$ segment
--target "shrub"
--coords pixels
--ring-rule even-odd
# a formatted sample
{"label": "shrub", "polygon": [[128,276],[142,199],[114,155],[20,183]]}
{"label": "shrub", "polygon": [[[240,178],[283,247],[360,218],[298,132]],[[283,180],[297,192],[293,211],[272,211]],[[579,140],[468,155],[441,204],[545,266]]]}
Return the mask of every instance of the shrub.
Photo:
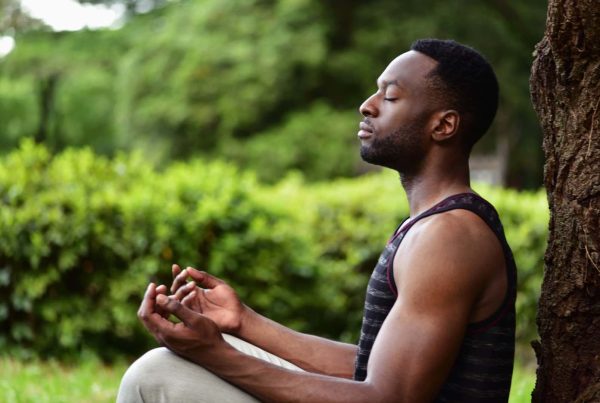
{"label": "shrub", "polygon": [[53,157],[43,148],[26,142],[21,149],[4,158],[0,170],[0,243],[2,342],[44,354],[55,354],[90,349],[106,356],[145,349],[150,341],[135,315],[145,285],[150,279],[168,283],[171,262],[209,267],[214,274],[230,279],[248,302],[282,320],[304,313],[306,300],[295,295],[295,290],[313,287],[316,280],[307,249],[309,245],[287,222],[282,212],[262,205],[253,199],[253,193],[262,191],[253,178],[221,163],[204,164],[198,161],[184,165],[177,163],[163,173],[155,172],[137,156],[120,156],[111,161],[86,150],[69,150]]}
{"label": "shrub", "polygon": [[[153,343],[134,315],[148,280],[169,283],[171,262],[203,268],[230,282],[249,305],[268,316],[303,331],[355,342],[358,334],[366,281],[387,238],[408,210],[402,189],[389,172],[326,183],[306,185],[299,175],[292,175],[274,185],[262,185],[251,175],[223,163],[196,161],[174,164],[162,172],[154,170],[138,155],[121,155],[109,160],[86,150],[68,150],[53,156],[45,148],[26,141],[19,149],[2,158],[0,174],[0,342],[13,350],[44,355],[66,355],[90,350],[107,359],[117,354],[138,354]],[[483,187],[482,193],[499,208],[521,273],[518,307],[521,339],[535,336],[533,327],[546,233],[547,209],[543,195]]]}

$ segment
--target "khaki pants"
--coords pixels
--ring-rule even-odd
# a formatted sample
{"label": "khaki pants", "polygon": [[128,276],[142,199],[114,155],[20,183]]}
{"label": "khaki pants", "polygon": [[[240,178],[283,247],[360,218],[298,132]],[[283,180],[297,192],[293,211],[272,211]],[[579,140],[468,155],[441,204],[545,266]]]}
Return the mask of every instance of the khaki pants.
{"label": "khaki pants", "polygon": [[[123,376],[117,398],[117,403],[130,403],[134,402],[157,403],[209,403],[213,402],[238,403],[258,402],[257,399],[223,380],[202,367],[178,356],[165,348],[156,348],[146,353],[131,365]],[[223,335],[224,339],[235,348],[244,353],[264,360],[276,365],[289,369],[303,371],[295,365],[242,340],[229,335]]]}

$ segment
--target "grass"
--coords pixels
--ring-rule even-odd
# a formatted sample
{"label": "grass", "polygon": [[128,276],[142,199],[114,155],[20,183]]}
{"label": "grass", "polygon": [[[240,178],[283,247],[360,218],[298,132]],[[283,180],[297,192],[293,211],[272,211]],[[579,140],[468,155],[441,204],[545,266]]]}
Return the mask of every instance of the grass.
{"label": "grass", "polygon": [[[120,380],[127,367],[126,363],[120,363],[110,366],[106,366],[95,360],[91,359],[77,365],[67,365],[54,361],[37,361],[23,362],[12,358],[0,357],[0,402],[9,403],[61,403],[84,402],[89,403],[114,402]],[[517,364],[514,372],[510,399],[508,403],[523,403],[532,401],[530,395],[535,382],[535,370],[530,366],[524,366]]]}
{"label": "grass", "polygon": [[27,403],[31,402],[42,403],[61,403],[84,402],[89,403],[114,402],[120,379],[126,368],[126,364],[122,363],[111,366],[105,366],[95,360],[89,360],[78,365],[68,365],[53,361],[35,361],[23,362],[12,358],[2,357],[0,361],[0,402],[9,403]]}

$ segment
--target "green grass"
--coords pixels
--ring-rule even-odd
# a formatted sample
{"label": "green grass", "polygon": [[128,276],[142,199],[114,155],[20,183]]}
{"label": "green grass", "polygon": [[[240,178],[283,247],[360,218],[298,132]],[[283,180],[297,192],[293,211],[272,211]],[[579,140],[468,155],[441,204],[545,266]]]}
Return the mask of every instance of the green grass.
{"label": "green grass", "polygon": [[[11,358],[1,357],[0,362],[0,402],[7,403],[23,403],[28,402],[45,403],[60,403],[83,402],[87,403],[114,402],[121,377],[125,371],[127,364],[121,363],[107,367],[95,360],[90,359],[79,365],[67,365],[54,361],[36,361],[24,362]],[[531,401],[530,395],[535,382],[535,370],[529,366],[516,365],[513,377],[512,388],[509,403],[522,403]]]}
{"label": "green grass", "polygon": [[126,365],[122,363],[108,367],[92,359],[78,365],[70,365],[62,364],[56,361],[32,361],[24,362],[11,358],[1,357],[0,362],[0,402],[7,403],[23,403],[27,402],[46,403],[62,403],[83,402],[87,403],[114,402],[121,377],[125,371]]}

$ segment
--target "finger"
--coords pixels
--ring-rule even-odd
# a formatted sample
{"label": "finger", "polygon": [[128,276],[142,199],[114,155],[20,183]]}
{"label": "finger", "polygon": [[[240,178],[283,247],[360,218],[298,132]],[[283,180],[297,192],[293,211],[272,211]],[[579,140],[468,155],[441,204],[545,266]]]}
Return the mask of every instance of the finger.
{"label": "finger", "polygon": [[174,264],[172,266],[172,277],[175,278],[181,271],[180,265]]}
{"label": "finger", "polygon": [[181,300],[182,305],[183,305],[191,309],[192,309],[192,305],[195,298],[196,298],[197,292],[196,290],[193,290]]}
{"label": "finger", "polygon": [[186,267],[186,271],[191,278],[204,287],[209,288],[213,288],[217,286],[225,283],[225,282],[203,271],[200,271],[196,269],[191,267]]}
{"label": "finger", "polygon": [[175,277],[171,286],[171,291],[172,295],[174,293],[182,286],[187,282],[188,274],[187,270],[181,270]]}
{"label": "finger", "polygon": [[[138,316],[144,326],[153,336],[159,343],[163,343],[163,334],[172,331],[175,326],[176,325],[160,315],[156,310],[157,308],[164,312],[167,312],[161,307],[156,306],[155,299],[158,295],[164,298],[168,298],[163,294],[156,294],[156,287],[154,283],[150,283],[145,293],[142,303],[138,312]],[[167,317],[170,313],[166,313]]]}
{"label": "finger", "polygon": [[168,297],[163,295],[158,295],[156,299],[157,304],[163,309],[173,315],[179,319],[188,327],[193,327],[194,325],[201,316],[183,305],[179,301],[172,297]]}
{"label": "finger", "polygon": [[[164,285],[159,285],[155,290],[156,295],[160,294],[165,295],[167,295],[167,287]],[[169,315],[159,306],[155,304],[154,308],[157,313],[166,319],[167,319]]]}
{"label": "finger", "polygon": [[192,281],[193,282],[189,282],[184,286],[180,287],[177,291],[173,296],[178,300],[180,301],[192,291],[196,288],[196,284]]}
{"label": "finger", "polygon": [[164,285],[158,285],[155,290],[157,294],[165,294],[166,296],[167,291],[167,287]]}
{"label": "finger", "polygon": [[154,312],[154,299],[156,294],[155,283],[150,283],[147,288],[138,311],[138,316],[141,321],[145,323],[149,319],[150,315]]}

